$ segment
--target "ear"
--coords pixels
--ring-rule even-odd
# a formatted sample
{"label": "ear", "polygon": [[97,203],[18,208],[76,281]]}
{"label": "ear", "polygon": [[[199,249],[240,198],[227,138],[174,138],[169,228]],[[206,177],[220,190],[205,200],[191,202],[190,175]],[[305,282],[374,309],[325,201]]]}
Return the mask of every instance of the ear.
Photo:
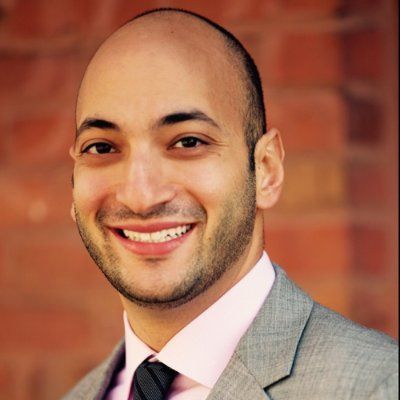
{"label": "ear", "polygon": [[[73,202],[71,205],[70,212],[71,217],[74,222],[76,222],[75,209]],[[74,161],[76,161],[76,156],[74,150],[74,146],[72,145],[69,150],[69,154]],[[73,174],[71,179],[72,185],[73,188],[74,186],[74,178]]]}
{"label": "ear", "polygon": [[73,221],[76,222],[75,208],[73,202],[70,209],[70,214]]}
{"label": "ear", "polygon": [[270,208],[276,203],[279,198],[283,182],[284,176],[283,164],[284,156],[284,150],[280,134],[278,130],[274,128],[270,130],[259,139],[256,146],[254,155],[255,159],[256,175],[256,195],[257,207],[262,210]]}
{"label": "ear", "polygon": [[74,150],[74,146],[72,145],[69,150],[69,154],[71,158],[75,161],[76,161],[76,156]]}

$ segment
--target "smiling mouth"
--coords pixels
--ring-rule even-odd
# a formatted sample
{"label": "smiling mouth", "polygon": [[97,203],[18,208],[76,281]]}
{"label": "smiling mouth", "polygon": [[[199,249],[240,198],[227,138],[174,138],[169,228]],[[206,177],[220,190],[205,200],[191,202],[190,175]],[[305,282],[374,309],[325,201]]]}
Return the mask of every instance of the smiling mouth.
{"label": "smiling mouth", "polygon": [[187,224],[168,229],[163,229],[158,231],[150,232],[140,232],[124,229],[118,229],[116,230],[119,235],[124,238],[135,242],[144,243],[163,243],[171,241],[180,237],[184,235],[192,229],[194,225],[192,224]]}

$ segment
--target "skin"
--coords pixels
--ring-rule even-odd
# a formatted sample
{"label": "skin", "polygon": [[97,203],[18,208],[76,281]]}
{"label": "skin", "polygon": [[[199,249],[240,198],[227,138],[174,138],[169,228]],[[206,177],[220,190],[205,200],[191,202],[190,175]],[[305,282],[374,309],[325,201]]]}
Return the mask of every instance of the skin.
{"label": "skin", "polygon": [[[255,265],[263,250],[263,212],[277,202],[283,179],[283,149],[278,130],[272,129],[258,141],[255,151],[256,170],[254,175],[248,171],[248,151],[243,133],[244,90],[237,62],[228,54],[219,34],[203,23],[189,16],[170,14],[166,16],[146,16],[118,30],[102,45],[88,67],[79,93],[76,119],[79,135],[70,152],[75,162],[72,216],[76,221],[85,244],[100,257],[104,272],[121,280],[127,289],[120,297],[136,335],[157,352],[181,329],[195,318],[233,286]],[[109,229],[124,223],[147,224],[161,222],[190,223],[195,227],[185,241],[173,251],[157,256],[139,255],[123,247]],[[160,123],[165,115],[197,110],[208,117],[170,124]],[[88,119],[99,119],[113,124],[98,126],[85,124]],[[195,147],[187,147],[187,137],[194,138]],[[108,152],[96,155],[104,147]]]}

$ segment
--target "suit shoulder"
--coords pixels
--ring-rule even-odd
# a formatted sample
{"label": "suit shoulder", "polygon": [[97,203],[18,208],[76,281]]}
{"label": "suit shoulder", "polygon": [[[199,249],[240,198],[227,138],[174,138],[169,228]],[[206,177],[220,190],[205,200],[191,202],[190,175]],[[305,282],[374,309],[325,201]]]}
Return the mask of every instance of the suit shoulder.
{"label": "suit shoulder", "polygon": [[388,336],[374,330],[363,327],[332,311],[318,304],[314,303],[307,323],[300,338],[297,349],[295,359],[290,372],[290,377],[269,390],[273,398],[339,399],[362,399],[379,400],[396,398],[398,391],[397,377],[398,373],[398,347],[396,342]]}
{"label": "suit shoulder", "polygon": [[384,355],[398,351],[398,344],[394,339],[383,333],[360,325],[329,309],[315,302],[309,320],[305,333],[312,334],[309,339],[319,340],[324,337],[324,342],[328,343],[332,346],[338,346],[346,348],[362,348],[366,351],[372,351],[380,353]]}
{"label": "suit shoulder", "polygon": [[395,376],[398,372],[398,344],[394,339],[380,332],[362,326],[319,304],[315,303],[299,346],[300,359],[310,364],[317,363],[320,369],[340,381],[344,380],[354,383],[355,387],[362,388],[365,394],[371,393],[391,376]]}

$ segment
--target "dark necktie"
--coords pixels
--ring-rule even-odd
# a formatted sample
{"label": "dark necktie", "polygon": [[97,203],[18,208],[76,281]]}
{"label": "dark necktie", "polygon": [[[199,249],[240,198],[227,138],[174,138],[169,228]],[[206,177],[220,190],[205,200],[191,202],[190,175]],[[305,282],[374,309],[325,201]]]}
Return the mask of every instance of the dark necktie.
{"label": "dark necktie", "polygon": [[178,373],[161,362],[150,362],[146,360],[140,364],[134,375],[133,384],[134,400],[164,400],[174,379]]}

